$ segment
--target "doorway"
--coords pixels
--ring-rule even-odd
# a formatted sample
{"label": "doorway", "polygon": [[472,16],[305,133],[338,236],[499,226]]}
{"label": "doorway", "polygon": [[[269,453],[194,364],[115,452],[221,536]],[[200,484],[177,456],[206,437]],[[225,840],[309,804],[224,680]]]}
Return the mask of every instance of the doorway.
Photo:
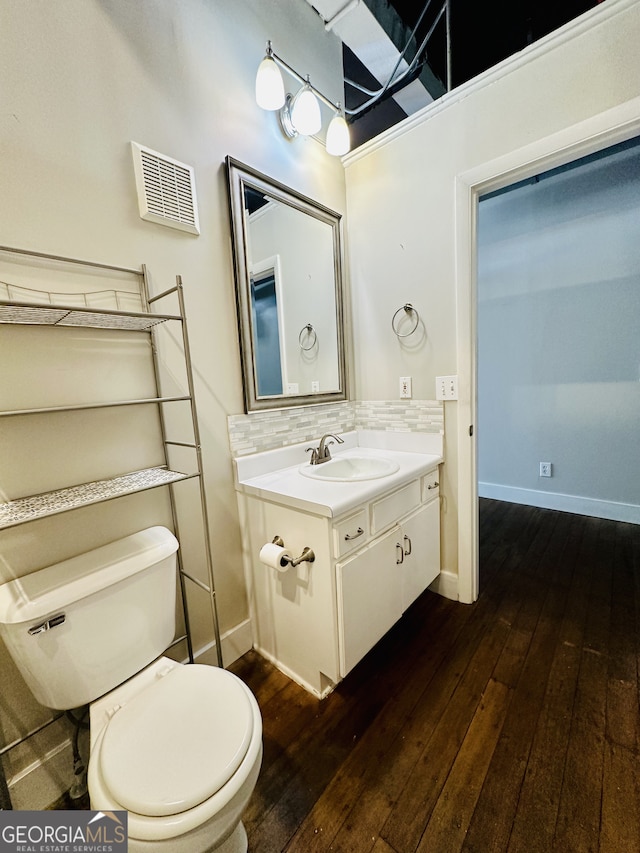
{"label": "doorway", "polygon": [[640,447],[636,437],[640,414],[640,244],[637,237],[640,218],[640,138],[635,138],[480,197],[478,209],[477,333],[478,341],[478,495],[483,497],[613,520],[640,523],[635,471],[640,470]]}
{"label": "doorway", "polygon": [[469,604],[477,599],[479,591],[477,455],[477,435],[476,431],[478,396],[476,344],[477,340],[477,237],[478,203],[481,196],[592,154],[640,135],[640,117],[633,104],[625,103],[608,111],[480,166],[458,176],[456,182],[456,296],[458,370],[461,377],[468,377],[468,382],[462,384],[457,418],[458,482],[458,599]]}

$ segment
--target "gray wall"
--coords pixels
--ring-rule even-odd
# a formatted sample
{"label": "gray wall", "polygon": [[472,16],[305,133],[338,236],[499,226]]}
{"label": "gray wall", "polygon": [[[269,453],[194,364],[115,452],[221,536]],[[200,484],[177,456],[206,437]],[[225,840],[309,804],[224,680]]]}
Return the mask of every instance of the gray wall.
{"label": "gray wall", "polygon": [[[481,495],[640,523],[640,441],[638,437],[640,410],[640,145],[637,141],[610,150],[609,156],[587,160],[481,200],[479,207],[478,294],[479,481]],[[552,478],[539,477],[539,461],[552,462]]]}

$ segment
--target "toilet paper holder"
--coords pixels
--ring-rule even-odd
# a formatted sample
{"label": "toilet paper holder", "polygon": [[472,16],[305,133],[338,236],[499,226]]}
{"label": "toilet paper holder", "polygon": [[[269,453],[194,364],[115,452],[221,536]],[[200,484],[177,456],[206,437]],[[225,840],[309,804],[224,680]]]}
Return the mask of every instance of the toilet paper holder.
{"label": "toilet paper holder", "polygon": [[[311,548],[305,547],[299,557],[295,558],[284,558],[293,568],[304,562],[314,562],[315,558],[315,553]],[[273,538],[272,543],[280,547],[284,547],[284,541],[278,534]]]}

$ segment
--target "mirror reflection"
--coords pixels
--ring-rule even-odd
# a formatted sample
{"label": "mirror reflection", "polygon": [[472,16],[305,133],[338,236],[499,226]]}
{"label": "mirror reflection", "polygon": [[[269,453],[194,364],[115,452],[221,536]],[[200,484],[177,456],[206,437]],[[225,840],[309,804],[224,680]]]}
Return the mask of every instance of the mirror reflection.
{"label": "mirror reflection", "polygon": [[342,323],[340,216],[227,157],[231,207],[239,325],[246,411],[346,399]]}

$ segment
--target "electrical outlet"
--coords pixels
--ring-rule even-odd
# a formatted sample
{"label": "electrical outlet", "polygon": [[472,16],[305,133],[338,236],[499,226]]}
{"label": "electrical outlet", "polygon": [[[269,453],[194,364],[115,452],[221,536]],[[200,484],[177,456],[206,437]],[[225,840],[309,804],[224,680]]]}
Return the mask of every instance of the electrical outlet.
{"label": "electrical outlet", "polygon": [[401,399],[410,399],[412,396],[412,377],[400,377],[399,382],[400,391],[399,391]]}
{"label": "electrical outlet", "polygon": [[539,462],[539,477],[552,477],[552,463],[548,462]]}
{"label": "electrical outlet", "polygon": [[436,376],[436,400],[458,400],[458,375],[451,375],[449,376]]}
{"label": "electrical outlet", "polygon": [[288,395],[295,395],[299,393],[299,384],[297,383],[287,383],[287,387],[286,385]]}
{"label": "electrical outlet", "polygon": [[320,391],[320,385],[319,381],[315,380],[314,379],[311,383],[311,391],[312,393],[316,393]]}

